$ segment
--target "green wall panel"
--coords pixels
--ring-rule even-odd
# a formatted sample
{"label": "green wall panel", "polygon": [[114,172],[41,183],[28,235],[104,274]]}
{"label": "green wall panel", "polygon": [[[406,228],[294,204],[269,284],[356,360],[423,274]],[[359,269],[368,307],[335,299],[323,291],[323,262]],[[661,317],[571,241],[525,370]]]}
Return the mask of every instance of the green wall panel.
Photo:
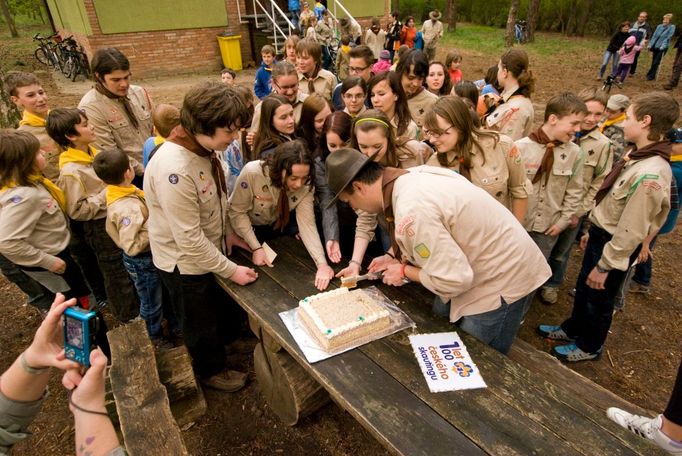
{"label": "green wall panel", "polygon": [[91,28],[87,18],[83,0],[46,0],[56,26],[59,28],[86,35],[91,35]]}
{"label": "green wall panel", "polygon": [[227,26],[227,13],[224,0],[202,0],[202,2],[181,0],[93,0],[102,32],[106,34],[147,31],[198,28]]}
{"label": "green wall panel", "polygon": [[[384,14],[384,0],[342,0],[341,2],[346,9],[355,17],[377,16],[380,17]],[[345,14],[341,8],[337,7],[336,11],[339,18],[345,17]],[[334,0],[328,0],[328,7],[334,14]]]}

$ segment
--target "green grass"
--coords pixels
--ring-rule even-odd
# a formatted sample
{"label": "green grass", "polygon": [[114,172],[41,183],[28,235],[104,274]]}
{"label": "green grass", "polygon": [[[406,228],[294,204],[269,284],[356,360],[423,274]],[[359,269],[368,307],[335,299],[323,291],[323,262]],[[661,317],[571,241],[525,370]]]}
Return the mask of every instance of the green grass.
{"label": "green grass", "polygon": [[5,71],[12,70],[27,70],[15,66],[18,60],[25,60],[27,55],[33,55],[34,50],[39,46],[31,38],[37,33],[43,35],[51,35],[52,33],[49,24],[41,25],[16,25],[19,33],[19,38],[12,38],[8,28],[3,28],[0,32],[0,69]]}

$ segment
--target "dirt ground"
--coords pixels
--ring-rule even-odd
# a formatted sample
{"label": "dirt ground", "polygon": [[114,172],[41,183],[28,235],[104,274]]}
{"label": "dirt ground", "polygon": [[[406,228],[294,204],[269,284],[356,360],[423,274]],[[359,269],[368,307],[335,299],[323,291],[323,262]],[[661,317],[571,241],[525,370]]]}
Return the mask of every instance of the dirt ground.
{"label": "dirt ground", "polygon": [[[658,413],[666,404],[680,359],[682,310],[678,288],[682,282],[676,271],[676,257],[681,250],[682,240],[679,229],[659,240],[654,252],[654,275],[651,293],[647,296],[629,294],[625,310],[616,315],[606,347],[606,355],[600,361],[571,365],[573,369],[628,400]],[[191,455],[262,455],[269,454],[304,455],[378,455],[387,453],[351,416],[332,403],[292,428],[282,426],[260,396],[250,355],[234,358],[235,367],[250,371],[251,381],[247,388],[233,395],[207,391],[208,412],[201,420],[183,430],[183,436]],[[31,427],[34,436],[15,447],[14,455],[44,455],[73,454],[73,425],[59,377],[55,375],[50,386],[51,393],[42,412]],[[0,275],[0,370],[4,370],[29,342],[40,321],[39,313],[27,304],[24,295]],[[601,56],[568,60],[565,55],[534,59],[531,53],[531,65],[538,82],[535,96],[537,120],[541,121],[543,101],[560,90],[577,90],[596,83],[593,78]],[[551,307],[535,302],[519,335],[541,350],[550,350],[550,344],[535,335],[534,328],[541,323],[558,323],[569,314],[572,302],[567,293],[574,284],[581,258],[577,246],[573,253],[566,282],[561,290],[559,303]],[[23,62],[14,69],[35,72],[45,83],[53,106],[74,106],[91,84],[87,82],[71,83],[36,66],[31,55],[10,55],[7,61]],[[198,80],[219,77],[211,73],[138,81],[148,89],[155,101],[180,104],[184,91]],[[478,79],[498,57],[463,49],[464,59],[463,70],[468,79]],[[623,93],[630,95],[660,87],[664,79],[657,83],[646,83],[641,74],[628,81]],[[241,72],[237,81],[250,85],[254,74],[252,70]],[[670,75],[670,57],[664,60],[661,75]],[[682,103],[682,89],[671,94]],[[641,68],[648,68],[649,57],[645,55]]]}

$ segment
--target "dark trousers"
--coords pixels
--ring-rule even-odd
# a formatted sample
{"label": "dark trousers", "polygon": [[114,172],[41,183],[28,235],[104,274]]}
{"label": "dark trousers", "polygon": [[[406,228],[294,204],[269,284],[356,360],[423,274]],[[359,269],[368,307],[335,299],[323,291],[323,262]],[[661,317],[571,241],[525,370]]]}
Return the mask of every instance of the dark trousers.
{"label": "dark trousers", "polygon": [[83,222],[83,227],[85,240],[95,254],[99,268],[104,279],[104,286],[106,291],[107,301],[117,319],[122,322],[126,322],[139,316],[139,301],[129,276],[123,265],[122,252],[116,245],[107,233],[105,227],[106,219],[100,219]]}
{"label": "dark trousers", "polygon": [[70,220],[70,227],[72,235],[69,247],[70,252],[76,262],[79,266],[97,302],[106,302],[107,298],[103,277],[99,267],[95,253],[88,243],[85,238],[84,224],[85,222]]}
{"label": "dark trousers", "polygon": [[680,77],[682,73],[682,47],[678,47],[676,53],[670,80],[668,84],[671,87],[677,87]]}
{"label": "dark trousers", "polygon": [[[604,290],[591,289],[586,283],[587,277],[600,260],[605,244],[611,240],[612,236],[606,231],[594,225],[589,229],[589,238],[583,259],[582,267],[577,280],[573,309],[570,317],[561,324],[562,328],[570,337],[575,339],[577,347],[588,353],[595,353],[601,349],[607,337],[611,324],[615,300],[627,272],[614,269],[608,272]],[[631,256],[632,261],[639,253],[639,248]]]}
{"label": "dark trousers", "polygon": [[38,282],[24,273],[19,267],[2,255],[0,255],[0,270],[5,277],[19,288],[27,295],[28,303],[41,310],[48,311],[50,308],[55,296],[52,292],[43,286]]}
{"label": "dark trousers", "polygon": [[[652,270],[652,256],[650,255],[646,262],[638,263],[635,267],[635,273],[632,279],[639,284],[649,286],[651,282]],[[650,249],[653,250],[657,239],[657,236],[652,239],[650,245]]]}
{"label": "dark trousers", "polygon": [[654,80],[656,77],[660,63],[667,50],[652,50],[652,61],[651,66],[647,74],[647,80]]}
{"label": "dark trousers", "polygon": [[629,64],[619,63],[615,75],[614,73],[614,77],[619,78],[621,83],[624,82],[627,77],[628,73],[628,71],[631,71],[631,66],[635,64]]}
{"label": "dark trousers", "polygon": [[638,59],[640,55],[640,51],[637,51],[633,62],[630,66],[629,69],[629,74],[631,75],[635,75],[638,63]]}
{"label": "dark trousers", "polygon": [[678,425],[682,425],[682,364],[681,362],[677,375],[673,390],[667,406],[663,414],[670,421]]}
{"label": "dark trousers", "polygon": [[222,290],[216,282],[213,274],[191,275],[181,274],[177,268],[171,273],[159,270],[160,279],[169,291],[173,308],[183,330],[185,343],[192,358],[194,371],[199,377],[210,377],[225,369],[225,351],[224,344],[227,340],[223,331],[231,332],[237,324],[236,320],[228,321],[227,325],[223,324],[228,315],[228,310],[233,310],[236,305],[232,299]]}

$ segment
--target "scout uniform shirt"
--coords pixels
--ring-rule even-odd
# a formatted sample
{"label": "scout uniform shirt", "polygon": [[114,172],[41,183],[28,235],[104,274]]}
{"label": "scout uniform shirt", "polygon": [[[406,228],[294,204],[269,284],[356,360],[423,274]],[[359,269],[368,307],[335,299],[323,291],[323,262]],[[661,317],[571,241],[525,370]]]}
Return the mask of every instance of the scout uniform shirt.
{"label": "scout uniform shirt", "polygon": [[528,136],[531,132],[534,120],[534,110],[533,105],[530,99],[522,95],[513,95],[519,88],[516,86],[502,92],[501,97],[501,102],[493,112],[486,119],[486,123],[487,127],[510,137],[515,141]]}
{"label": "scout uniform shirt", "polygon": [[[299,125],[302,109],[302,105],[308,95],[299,91],[295,102],[293,106],[295,122],[298,127],[298,123]],[[262,101],[255,106],[251,126],[249,130],[251,132],[256,132],[258,131],[261,114],[262,105]]]}
{"label": "scout uniform shirt", "polygon": [[473,185],[461,176],[446,169],[424,166],[411,169],[395,181],[391,200],[395,218],[395,238],[404,259],[421,268],[419,275],[421,283],[445,302],[451,302],[450,321],[455,322],[463,316],[479,314],[500,308],[502,299],[510,304],[533,292],[551,276],[551,271],[539,249],[510,211],[501,206],[483,190]]}
{"label": "scout uniform shirt", "polygon": [[46,166],[42,171],[45,176],[55,183],[59,175],[59,169],[58,165],[60,150],[57,145],[47,133],[45,126],[47,121],[43,118],[25,111],[24,111],[18,130],[29,132],[39,140],[41,149],[46,160]]}
{"label": "scout uniform shirt", "polygon": [[57,184],[62,190],[66,198],[66,213],[72,219],[80,221],[96,220],[106,218],[106,185],[96,174],[92,166],[96,152],[91,146],[88,153],[73,148],[69,148],[61,153],[59,161],[60,173]]}
{"label": "scout uniform shirt", "polygon": [[0,252],[12,262],[21,266],[42,268],[49,270],[57,259],[56,255],[67,249],[70,239],[70,233],[66,218],[57,200],[42,184],[36,183],[35,187],[27,186],[6,187],[0,190]]}
{"label": "scout uniform shirt", "polygon": [[[230,199],[229,217],[234,230],[249,246],[253,250],[261,246],[253,230],[252,225],[270,225],[277,220],[277,204],[282,190],[273,186],[268,175],[267,165],[263,170],[263,161],[255,160],[246,164],[239,175],[235,186],[235,190]],[[296,209],[296,219],[301,238],[306,248],[316,265],[326,264],[325,254],[317,230],[314,212],[314,191],[311,185],[303,185],[300,189],[293,193],[288,192],[288,202],[290,210]]]}
{"label": "scout uniform shirt", "polygon": [[[478,187],[483,189],[511,211],[512,207],[512,199],[527,199],[533,192],[532,184],[526,176],[526,172],[520,152],[509,137],[501,135],[495,145],[495,138],[479,137],[478,140],[485,152],[481,153],[476,147],[472,147],[472,167],[470,171],[471,182]],[[449,164],[447,168],[459,172],[460,163],[455,157],[453,152],[447,152],[446,157]],[[426,164],[430,166],[443,167],[438,160],[438,154],[433,154]]]}
{"label": "scout uniform shirt", "polygon": [[[524,223],[525,230],[543,233],[553,225],[563,230],[569,225],[571,216],[575,214],[582,202],[583,190],[583,181],[581,155],[580,148],[572,142],[568,142],[559,146],[554,147],[554,162],[551,172],[545,173],[538,181],[533,184],[533,193],[529,198],[527,214]],[[515,142],[521,154],[528,179],[532,181],[540,166],[545,152],[545,146],[538,143],[527,137]]]}
{"label": "scout uniform shirt", "polygon": [[163,271],[172,273],[176,267],[182,275],[199,275],[212,273],[228,279],[236,270],[238,266],[229,260],[223,252],[224,237],[231,232],[227,218],[227,194],[219,196],[212,172],[211,163],[208,157],[202,157],[168,139],[160,146],[157,157],[150,161],[144,178],[144,194],[149,213],[148,226],[148,234],[154,265]]}
{"label": "scout uniform shirt", "polygon": [[108,184],[106,193],[107,209],[106,231],[117,246],[128,256],[135,257],[141,253],[150,251],[147,224],[149,213],[145,203],[144,193],[134,186],[122,187]]}
{"label": "scout uniform shirt", "polygon": [[580,146],[584,162],[583,165],[583,199],[576,212],[575,216],[579,218],[594,208],[594,197],[601,186],[606,176],[611,170],[613,163],[612,145],[609,139],[600,132],[598,128],[595,128],[580,139]]}
{"label": "scout uniform shirt", "polygon": [[414,120],[410,119],[405,132],[401,135],[398,134],[398,119],[396,114],[390,122],[390,124],[394,130],[394,134],[396,138],[400,138],[413,140],[417,140],[419,135],[419,128]]}
{"label": "scout uniform shirt", "polygon": [[419,128],[422,127],[424,119],[438,99],[439,97],[425,89],[422,89],[419,93],[412,97],[407,99],[407,102],[411,117]]}
{"label": "scout uniform shirt", "polygon": [[[326,100],[331,101],[333,91],[338,82],[336,76],[328,70],[320,69],[316,78],[313,80],[314,92],[323,96]],[[308,85],[310,79],[303,74],[299,72],[299,91],[305,94],[311,94]]]}
{"label": "scout uniform shirt", "polygon": [[443,27],[442,22],[438,20],[434,22],[429,19],[423,23],[422,28],[422,32],[424,43],[424,48],[435,48],[443,34]]}
{"label": "scout uniform shirt", "polygon": [[605,246],[598,264],[605,269],[615,269],[626,271],[629,266],[629,257],[646,236],[658,230],[664,223],[670,208],[670,190],[672,175],[670,164],[661,157],[655,156],[640,160],[628,161],[610,190],[599,204],[590,212],[590,221],[614,236]]}
{"label": "scout uniform shirt", "polygon": [[79,103],[79,107],[85,110],[90,124],[93,125],[97,139],[94,145],[98,150],[104,150],[116,148],[127,154],[137,174],[141,175],[144,171],[142,150],[145,142],[153,133],[153,124],[151,115],[152,109],[152,103],[147,93],[142,87],[130,85],[127,96],[133,112],[138,121],[138,129],[131,124],[121,101],[109,98],[95,89],[92,89],[85,94]]}

